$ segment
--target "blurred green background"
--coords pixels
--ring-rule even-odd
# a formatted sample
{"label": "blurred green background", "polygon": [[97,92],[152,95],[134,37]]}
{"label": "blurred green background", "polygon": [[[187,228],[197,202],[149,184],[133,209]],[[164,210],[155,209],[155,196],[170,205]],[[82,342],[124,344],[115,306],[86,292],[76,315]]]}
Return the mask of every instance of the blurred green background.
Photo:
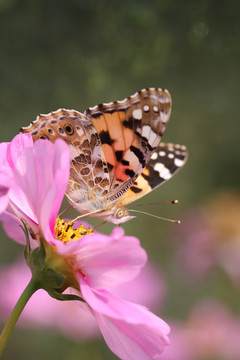
{"label": "blurred green background", "polygon": [[[1,141],[10,141],[22,126],[26,126],[40,113],[47,113],[62,107],[83,111],[88,107],[99,103],[120,100],[143,88],[150,87],[163,87],[170,91],[173,101],[172,116],[163,140],[188,146],[190,155],[187,165],[176,177],[146,197],[144,201],[164,201],[178,199],[180,204],[176,206],[161,205],[156,208],[145,207],[143,210],[166,217],[181,219],[185,212],[209,199],[219,190],[238,188],[240,180],[239,162],[240,158],[239,143],[240,124],[238,115],[240,72],[240,2],[209,0],[194,1],[182,0],[135,0],[131,1],[75,0],[62,1],[0,0],[0,107]],[[225,291],[229,293],[229,286],[225,278],[218,275],[213,282],[196,289],[183,287],[175,278],[173,256],[174,248],[170,239],[172,228],[178,226],[140,215],[136,219],[123,226],[127,234],[139,237],[151,260],[158,264],[165,270],[169,289],[167,305],[157,314],[164,318],[183,318],[195,298],[214,295],[236,310],[239,297],[226,296]],[[16,329],[2,359],[53,359],[115,359],[103,341],[80,344],[52,332],[31,331]],[[23,248],[9,240],[1,231],[0,254],[1,264],[13,261]],[[101,230],[107,234],[111,231],[113,225],[106,225]],[[93,219],[92,224],[99,223]]]}

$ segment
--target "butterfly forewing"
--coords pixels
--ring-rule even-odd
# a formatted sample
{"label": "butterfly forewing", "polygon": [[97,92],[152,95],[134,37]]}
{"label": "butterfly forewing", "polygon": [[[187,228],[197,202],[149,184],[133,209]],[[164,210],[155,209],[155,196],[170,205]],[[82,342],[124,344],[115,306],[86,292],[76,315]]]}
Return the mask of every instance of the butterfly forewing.
{"label": "butterfly forewing", "polygon": [[145,168],[126,193],[122,196],[121,201],[122,205],[124,206],[140,198],[148,193],[163,183],[171,178],[185,163],[187,159],[188,155],[187,150],[185,146],[176,144],[172,144],[160,143],[157,149],[153,153],[149,162]]}
{"label": "butterfly forewing", "polygon": [[169,94],[166,90],[150,88],[142,90],[135,94],[121,101],[96,106],[87,110],[86,114],[91,120],[98,132],[107,164],[109,172],[110,183],[109,200],[113,202],[123,195],[143,170],[157,146],[165,130],[171,111],[171,99]]}

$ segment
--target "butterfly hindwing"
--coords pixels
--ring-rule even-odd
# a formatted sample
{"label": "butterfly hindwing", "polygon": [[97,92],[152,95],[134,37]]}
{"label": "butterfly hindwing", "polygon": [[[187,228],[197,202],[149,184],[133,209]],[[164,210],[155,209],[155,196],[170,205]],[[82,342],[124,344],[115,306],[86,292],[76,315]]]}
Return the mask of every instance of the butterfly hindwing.
{"label": "butterfly hindwing", "polygon": [[24,133],[31,133],[33,137],[34,141],[38,139],[46,139],[53,142],[58,138],[63,139],[69,146],[71,155],[70,178],[67,192],[72,200],[84,203],[91,201],[92,193],[99,197],[105,197],[109,192],[109,175],[106,163],[97,131],[91,121],[85,115],[74,110],[61,109],[47,114],[40,114],[36,120],[27,127],[20,129]]}
{"label": "butterfly hindwing", "polygon": [[140,198],[148,193],[163,183],[171,178],[185,163],[187,159],[188,155],[186,147],[181,145],[168,143],[160,143],[158,147],[154,153],[153,153],[149,162],[142,172],[129,189],[121,198],[121,204],[124,206]]}
{"label": "butterfly hindwing", "polygon": [[147,164],[153,152],[157,146],[164,132],[170,116],[171,108],[171,99],[169,94],[166,90],[152,88],[142,90],[126,99],[108,104],[102,104],[88,109],[85,113],[91,120],[95,127],[99,135],[109,172],[110,184],[109,199],[112,203],[124,194],[139,175]]}

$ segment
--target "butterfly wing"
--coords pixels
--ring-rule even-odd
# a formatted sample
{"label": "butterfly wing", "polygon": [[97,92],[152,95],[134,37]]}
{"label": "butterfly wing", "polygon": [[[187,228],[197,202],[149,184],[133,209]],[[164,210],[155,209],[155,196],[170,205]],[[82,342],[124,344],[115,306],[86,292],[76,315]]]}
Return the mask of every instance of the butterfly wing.
{"label": "butterfly wing", "polygon": [[67,142],[70,148],[71,156],[71,163],[70,178],[67,193],[76,208],[81,212],[85,213],[102,211],[104,217],[104,211],[109,210],[108,214],[111,213],[111,206],[118,202],[125,205],[144,195],[172,176],[183,164],[186,159],[186,149],[180,145],[162,144],[158,145],[164,132],[171,113],[171,97],[166,90],[152,88],[142,90],[126,99],[108,104],[103,104],[87,109],[84,115],[74,110],[59,109],[46,115],[39,115],[33,123],[27,127],[20,130],[24,133],[31,133],[34,140],[41,138],[54,142],[56,138],[61,138]]}
{"label": "butterfly wing", "polygon": [[158,145],[164,132],[170,116],[171,110],[171,99],[167,90],[151,88],[149,89],[144,89],[124,100],[106,104],[102,104],[88,109],[85,113],[91,120],[98,133],[101,142],[109,173],[110,187],[108,198],[110,202],[114,202],[124,194],[130,187],[148,163],[152,154]]}
{"label": "butterfly wing", "polygon": [[123,206],[124,206],[140,198],[148,193],[171,178],[186,162],[188,155],[186,147],[181,145],[168,144],[164,143],[160,143],[157,149],[153,153],[149,162],[142,172],[129,189],[122,197],[120,201]]}
{"label": "butterfly wing", "polygon": [[21,129],[21,133],[31,133],[33,137],[34,141],[38,139],[47,139],[53,142],[59,137],[68,143],[70,149],[71,155],[70,178],[67,193],[74,204],[81,204],[78,209],[89,211],[89,204],[91,204],[92,199],[97,197],[104,198],[109,192],[110,183],[109,182],[109,175],[101,145],[97,131],[92,123],[85,115],[73,110],[59,109],[59,110],[46,114],[39,115],[36,120],[27,127]]}

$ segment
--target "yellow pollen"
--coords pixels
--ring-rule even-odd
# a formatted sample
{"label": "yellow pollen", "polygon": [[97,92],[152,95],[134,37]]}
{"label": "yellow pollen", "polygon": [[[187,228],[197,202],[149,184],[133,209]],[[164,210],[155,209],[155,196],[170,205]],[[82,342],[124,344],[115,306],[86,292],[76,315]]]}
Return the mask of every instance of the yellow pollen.
{"label": "yellow pollen", "polygon": [[55,226],[55,230],[56,238],[60,240],[65,243],[66,243],[72,240],[75,241],[79,239],[83,236],[85,235],[89,235],[93,233],[93,229],[89,228],[85,229],[83,225],[79,227],[74,229],[73,227],[75,223],[74,221],[67,222],[63,220],[58,217],[56,220]]}

